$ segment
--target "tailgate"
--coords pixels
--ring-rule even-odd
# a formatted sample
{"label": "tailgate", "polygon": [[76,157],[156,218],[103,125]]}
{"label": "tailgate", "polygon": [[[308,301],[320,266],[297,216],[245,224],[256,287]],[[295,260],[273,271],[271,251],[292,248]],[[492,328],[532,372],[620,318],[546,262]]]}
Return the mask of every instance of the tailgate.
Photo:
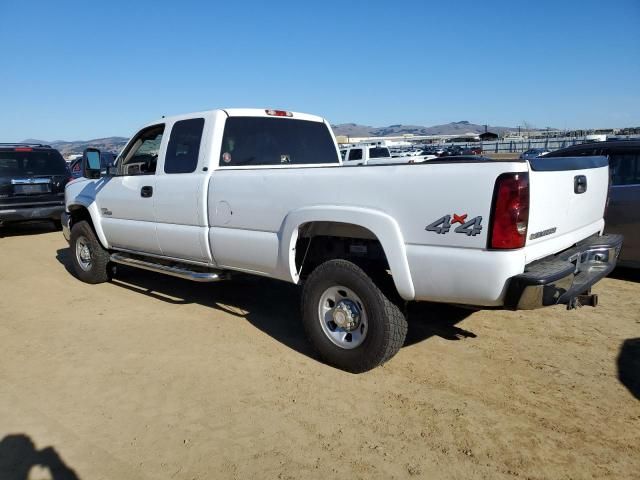
{"label": "tailgate", "polygon": [[530,170],[530,206],[526,248],[526,259],[527,263],[568,248],[592,234],[601,231],[603,224],[603,216],[609,188],[609,170],[607,157],[555,157],[546,156],[529,160]]}

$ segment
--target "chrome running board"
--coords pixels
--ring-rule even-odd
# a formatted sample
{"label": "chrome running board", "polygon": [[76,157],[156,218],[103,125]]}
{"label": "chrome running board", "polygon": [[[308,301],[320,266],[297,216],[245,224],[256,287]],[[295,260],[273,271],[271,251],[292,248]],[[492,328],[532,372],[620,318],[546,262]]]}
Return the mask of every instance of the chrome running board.
{"label": "chrome running board", "polygon": [[215,282],[225,280],[229,277],[226,272],[218,270],[202,271],[189,270],[190,265],[183,264],[179,266],[174,265],[167,265],[137,258],[131,257],[125,254],[117,253],[110,254],[110,261],[119,264],[130,266],[155,272],[169,275],[197,282]]}

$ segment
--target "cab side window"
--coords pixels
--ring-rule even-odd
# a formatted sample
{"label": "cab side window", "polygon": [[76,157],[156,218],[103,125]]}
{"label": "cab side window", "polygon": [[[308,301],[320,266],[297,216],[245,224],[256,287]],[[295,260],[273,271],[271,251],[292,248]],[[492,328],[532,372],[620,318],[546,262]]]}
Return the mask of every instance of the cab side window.
{"label": "cab side window", "polygon": [[133,142],[132,141],[120,157],[122,159],[119,166],[119,175],[151,175],[155,174],[160,147],[165,126],[163,124],[146,128],[139,133]]}
{"label": "cab side window", "polygon": [[204,125],[204,118],[196,118],[176,122],[172,128],[165,157],[164,168],[165,173],[171,174],[180,173],[191,173],[196,170]]}
{"label": "cab side window", "polygon": [[361,160],[362,158],[362,149],[351,149],[349,153],[348,161],[349,160]]}
{"label": "cab side window", "polygon": [[609,157],[612,180],[612,185],[636,185],[640,184],[640,152],[633,153],[629,152],[612,152]]}

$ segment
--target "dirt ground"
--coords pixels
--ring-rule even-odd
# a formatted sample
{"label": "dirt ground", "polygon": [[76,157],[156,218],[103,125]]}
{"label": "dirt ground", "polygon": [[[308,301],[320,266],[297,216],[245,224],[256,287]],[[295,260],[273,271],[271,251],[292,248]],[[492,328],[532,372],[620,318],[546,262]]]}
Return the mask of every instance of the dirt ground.
{"label": "dirt ground", "polygon": [[148,479],[288,478],[629,479],[640,476],[640,274],[624,270],[597,285],[601,306],[570,311],[557,307],[532,312],[476,311],[444,306],[421,305],[410,308],[410,335],[404,348],[388,364],[364,375],[351,375],[326,366],[315,359],[299,327],[297,288],[282,283],[246,277],[219,284],[197,284],[136,270],[121,270],[114,282],[93,286],[81,283],[68,273],[69,255],[63,236],[45,224],[11,227],[0,234],[0,478]]}

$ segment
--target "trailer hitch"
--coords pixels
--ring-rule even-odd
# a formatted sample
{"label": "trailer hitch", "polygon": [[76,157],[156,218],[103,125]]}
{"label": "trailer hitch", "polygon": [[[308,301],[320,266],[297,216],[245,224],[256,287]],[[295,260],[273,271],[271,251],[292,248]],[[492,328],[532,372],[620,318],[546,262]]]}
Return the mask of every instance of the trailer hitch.
{"label": "trailer hitch", "polygon": [[598,295],[587,292],[587,293],[575,296],[567,303],[567,310],[578,308],[585,306],[596,307],[598,303]]}

